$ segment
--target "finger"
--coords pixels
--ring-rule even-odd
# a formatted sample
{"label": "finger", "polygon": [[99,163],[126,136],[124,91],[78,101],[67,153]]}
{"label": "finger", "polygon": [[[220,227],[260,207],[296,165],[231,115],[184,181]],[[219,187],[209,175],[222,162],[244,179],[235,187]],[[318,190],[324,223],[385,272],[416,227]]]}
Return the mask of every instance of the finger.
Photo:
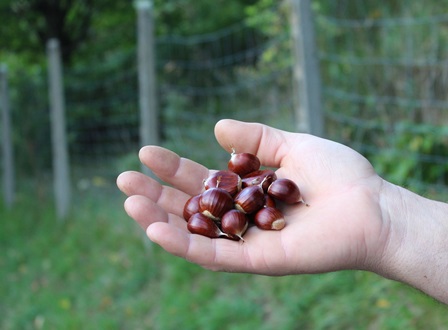
{"label": "finger", "polygon": [[[128,196],[135,195],[142,195],[152,199],[157,199],[160,193],[161,188],[154,184],[155,180],[154,180],[143,174],[138,172],[132,171],[127,171],[120,174],[117,178],[117,186],[122,192]],[[160,184],[157,185],[161,186]]]}
{"label": "finger", "polygon": [[147,198],[143,196],[138,195],[134,195],[126,199],[124,206],[125,210],[129,216],[133,218],[144,230],[153,222],[157,221],[168,222],[168,216],[166,212],[161,208],[157,206],[154,202]]}
{"label": "finger", "polygon": [[147,228],[147,234],[149,238],[170,253],[194,263],[198,264],[207,269],[234,272],[247,272],[250,264],[244,262],[243,258],[238,256],[244,255],[244,247],[242,243],[225,239],[211,239],[204,236],[193,234],[174,226],[169,225],[165,223],[155,223]]}
{"label": "finger", "polygon": [[204,166],[188,159],[181,157],[175,153],[162,147],[154,146],[146,146],[141,149],[139,154],[140,160],[158,176],[162,180],[172,185],[190,195],[194,195],[200,193],[203,189],[203,180],[207,178],[209,174],[209,170]]}
{"label": "finger", "polygon": [[220,145],[225,149],[230,151],[232,147],[238,152],[248,152],[257,155],[264,166],[280,167],[283,158],[288,154],[289,146],[286,138],[290,133],[272,128],[268,126],[256,123],[247,123],[229,119],[225,119],[218,122],[215,127],[215,135]]}
{"label": "finger", "polygon": [[162,185],[154,179],[150,178],[143,174],[138,172],[128,171],[130,172],[125,172],[119,175],[117,179],[117,185],[127,196],[138,195],[144,196],[160,206],[167,212],[182,216],[183,208],[190,195],[171,187]]}
{"label": "finger", "polygon": [[126,199],[124,207],[128,215],[131,217],[144,229],[148,228],[152,223],[157,222],[164,222],[173,224],[181,228],[186,228],[186,222],[178,216],[173,215],[169,215],[165,210],[155,203],[149,199],[143,196],[138,195],[134,195]]}
{"label": "finger", "polygon": [[[281,233],[270,231],[262,231],[256,228],[249,229],[245,236],[246,242],[237,241],[233,241],[225,239],[212,239],[199,235],[191,234],[179,228],[162,223],[154,223],[147,228],[147,234],[149,238],[170,253],[202,266],[202,267],[216,271],[239,272],[245,272],[274,275],[279,275],[284,273],[285,263],[285,254],[280,247]],[[266,240],[271,241],[272,249],[267,248]]]}

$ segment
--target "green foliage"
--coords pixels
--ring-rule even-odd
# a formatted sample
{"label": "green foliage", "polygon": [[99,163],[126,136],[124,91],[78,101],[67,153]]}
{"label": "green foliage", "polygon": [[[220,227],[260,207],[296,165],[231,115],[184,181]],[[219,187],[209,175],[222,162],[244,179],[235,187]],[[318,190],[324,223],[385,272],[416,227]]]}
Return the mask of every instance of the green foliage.
{"label": "green foliage", "polygon": [[93,13],[106,3],[100,0],[58,1],[34,0],[26,1],[3,1],[0,5],[0,13],[2,13],[2,21],[8,27],[0,32],[0,39],[4,40],[5,44],[9,51],[19,52],[25,55],[24,58],[32,59],[30,56],[32,52],[37,52],[44,49],[48,39],[53,38],[57,38],[60,42],[62,51],[62,55],[66,63],[70,62],[73,54],[84,41],[88,34],[89,29]]}
{"label": "green foliage", "polygon": [[154,0],[154,8],[156,9],[157,31],[158,35],[180,35],[185,36],[198,35],[215,31],[225,28],[242,20],[244,13],[245,6],[258,2],[255,0],[218,0],[214,1],[200,0],[191,1],[187,0],[173,0],[169,1],[159,0]]}
{"label": "green foliage", "polygon": [[291,2],[287,0],[280,1],[266,0],[261,0],[250,6],[246,7],[246,24],[260,32],[269,40],[269,38],[276,41],[268,44],[261,57],[257,68],[261,71],[274,66],[277,70],[286,68],[292,65],[291,47],[292,45],[290,37],[290,24]]}
{"label": "green foliage", "polygon": [[135,170],[133,171],[140,171],[141,169],[141,163],[139,160],[138,155],[138,151],[136,150],[137,151],[131,153],[120,156],[115,159],[113,167],[118,174],[127,171]]}
{"label": "green foliage", "polygon": [[47,103],[47,97],[48,95],[46,81],[41,78],[45,73],[40,66],[33,66],[23,67],[13,59],[8,70],[12,124],[13,125],[12,134],[13,143],[15,150],[15,165],[18,175],[26,174],[36,176],[42,171],[50,166],[51,162],[51,152],[50,121]]}
{"label": "green foliage", "polygon": [[67,123],[70,134],[70,141],[71,151],[76,158],[85,155],[90,158],[93,154],[100,154],[109,153],[109,156],[114,156],[135,148],[138,142],[138,84],[134,53],[125,50],[116,49],[103,55],[101,61],[97,60],[94,70],[84,61],[78,63],[65,72],[67,115]]}
{"label": "green foliage", "polygon": [[[448,185],[448,129],[445,127],[439,127],[431,125],[417,124],[406,122],[402,122],[396,125],[395,131],[389,135],[389,143],[388,148],[372,156],[372,162],[374,163],[376,170],[385,175],[392,181],[401,185],[410,185],[409,179],[418,180],[421,184],[432,185]],[[412,185],[415,186],[415,181]]]}
{"label": "green foliage", "polygon": [[444,29],[440,29],[440,6],[446,5],[446,1],[432,4],[418,2],[406,3],[398,1],[381,2],[369,1],[359,2],[342,1],[338,2],[315,2],[318,47],[320,51],[322,80],[324,85],[324,105],[327,117],[327,136],[354,147],[368,157],[380,173],[386,178],[422,193],[446,191],[447,133],[443,126],[447,119],[445,102],[447,85],[442,79],[444,68],[439,64],[445,61],[447,54],[448,35]]}

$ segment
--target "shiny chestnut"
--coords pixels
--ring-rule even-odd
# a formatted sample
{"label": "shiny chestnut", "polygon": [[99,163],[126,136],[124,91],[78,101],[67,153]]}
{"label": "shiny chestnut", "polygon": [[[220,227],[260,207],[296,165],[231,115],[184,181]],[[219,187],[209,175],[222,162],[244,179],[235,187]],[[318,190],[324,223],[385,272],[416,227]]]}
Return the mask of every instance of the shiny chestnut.
{"label": "shiny chestnut", "polygon": [[264,193],[260,186],[250,186],[243,189],[235,196],[234,201],[235,208],[240,211],[246,214],[250,214],[255,212],[262,208],[265,202]]}
{"label": "shiny chestnut", "polygon": [[275,199],[270,196],[267,194],[264,195],[265,198],[264,203],[264,207],[274,207],[274,208],[276,207],[276,203]]}
{"label": "shiny chestnut", "polygon": [[286,224],[284,217],[282,212],[276,208],[270,207],[266,207],[261,209],[254,215],[253,220],[256,226],[261,229],[268,230],[280,230],[284,228]]}
{"label": "shiny chestnut", "polygon": [[283,178],[275,180],[271,183],[266,193],[275,199],[282,201],[288,204],[292,204],[300,202],[304,202],[301,195],[299,188],[295,182],[289,179]]}
{"label": "shiny chestnut", "polygon": [[220,219],[225,213],[233,208],[233,199],[231,195],[225,190],[220,188],[210,188],[202,193],[199,202],[199,211],[203,214],[211,218],[216,221],[219,221]]}
{"label": "shiny chestnut", "polygon": [[271,183],[277,179],[277,175],[276,174],[273,170],[269,169],[262,169],[264,170],[259,170],[246,174],[242,179],[242,187],[244,188],[248,186],[254,185],[258,185],[262,183],[262,187],[265,192],[266,192]]}
{"label": "shiny chestnut", "polygon": [[192,215],[189,219],[187,223],[187,228],[192,234],[197,234],[211,238],[227,237],[229,236],[222,231],[213,220],[201,213],[197,213]]}
{"label": "shiny chestnut", "polygon": [[246,231],[248,227],[249,222],[247,216],[243,212],[233,209],[223,214],[221,221],[221,228],[224,233],[228,234],[230,238],[234,239],[243,240],[244,242],[243,236]]}
{"label": "shiny chestnut", "polygon": [[183,214],[183,216],[186,221],[188,221],[191,216],[196,213],[200,212],[199,202],[201,197],[201,194],[190,197],[184,205]]}
{"label": "shiny chestnut", "polygon": [[239,175],[231,171],[227,170],[221,170],[212,174],[204,181],[204,185],[205,189],[216,188],[220,188],[225,190],[233,196],[237,194],[242,188],[242,181]]}
{"label": "shiny chestnut", "polygon": [[231,157],[228,163],[228,169],[242,177],[243,176],[252,172],[260,169],[261,163],[257,156],[250,153],[236,153],[235,149],[232,149]]}

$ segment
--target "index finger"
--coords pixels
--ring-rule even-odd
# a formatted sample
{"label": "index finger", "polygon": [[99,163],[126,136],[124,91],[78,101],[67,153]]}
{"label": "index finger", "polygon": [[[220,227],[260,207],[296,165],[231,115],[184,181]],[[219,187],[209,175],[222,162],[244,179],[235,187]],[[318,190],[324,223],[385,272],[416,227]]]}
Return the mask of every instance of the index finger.
{"label": "index finger", "polygon": [[158,146],[146,146],[140,149],[139,156],[141,161],[145,165],[158,177],[165,182],[190,195],[195,195],[200,193],[203,189],[203,181],[209,176],[209,170],[204,166],[189,159],[181,157],[172,151]]}

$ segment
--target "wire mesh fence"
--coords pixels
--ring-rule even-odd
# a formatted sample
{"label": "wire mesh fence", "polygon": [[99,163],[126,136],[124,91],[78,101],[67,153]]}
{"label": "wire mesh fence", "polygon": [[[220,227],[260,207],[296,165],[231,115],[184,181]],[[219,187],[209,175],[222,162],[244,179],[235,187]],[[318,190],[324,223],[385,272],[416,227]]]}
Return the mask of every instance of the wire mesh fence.
{"label": "wire mesh fence", "polygon": [[158,39],[157,48],[164,56],[159,58],[158,66],[160,74],[160,92],[162,115],[166,145],[177,152],[213,166],[217,165],[213,158],[219,156],[219,152],[209,150],[214,141],[213,126],[220,118],[235,118],[240,120],[266,122],[285,128],[291,129],[294,122],[294,106],[291,100],[292,86],[291,66],[280,66],[273,63],[263,63],[262,57],[270,49],[275,49],[285,42],[287,35],[279,35],[274,38],[267,38],[261,35],[245,22],[201,36],[185,37],[167,37]]}
{"label": "wire mesh fence", "polygon": [[319,29],[319,53],[323,75],[325,108],[330,137],[351,145],[367,156],[374,164],[377,170],[389,179],[397,183],[413,187],[421,192],[446,193],[448,165],[447,96],[447,80],[448,36],[445,30],[448,16],[439,14],[432,8],[426,8],[422,5],[397,6],[396,12],[386,12],[368,3],[359,6],[355,12],[339,10],[339,14],[335,14],[337,8],[332,8],[333,16],[321,15],[316,18]]}
{"label": "wire mesh fence", "polygon": [[[381,2],[357,1],[355,7],[347,2],[314,1],[316,37],[321,73],[327,137],[344,143],[362,152],[383,176],[397,183],[412,187],[422,193],[448,194],[448,172],[447,89],[448,31],[445,27],[448,21],[448,15],[439,15],[437,8],[414,4],[410,6],[397,5],[381,6]],[[214,141],[213,126],[220,117],[262,122],[285,130],[295,130],[296,92],[293,82],[293,58],[289,26],[286,22],[288,11],[286,2],[281,6],[266,9],[278,22],[269,29],[260,29],[257,21],[248,19],[218,31],[192,36],[160,36],[156,38],[156,60],[159,119],[162,144],[180,154],[213,167],[221,167],[227,156]],[[137,154],[139,146],[138,84],[135,46],[124,50],[108,49],[102,60],[90,64],[74,65],[64,70],[69,148],[75,184],[81,190],[96,185],[110,184],[117,174],[126,169],[139,169]],[[31,175],[50,168],[49,127],[45,71],[36,70],[33,74],[14,75],[10,83],[17,165]]]}
{"label": "wire mesh fence", "polygon": [[138,147],[138,101],[137,70],[135,62],[135,49],[124,53],[114,54],[113,58],[102,63],[95,63],[95,70],[85,66],[67,71],[65,75],[67,83],[66,88],[68,119],[68,130],[70,142],[70,154],[76,170],[84,171],[90,167],[111,171],[113,162],[121,154],[134,150]]}

